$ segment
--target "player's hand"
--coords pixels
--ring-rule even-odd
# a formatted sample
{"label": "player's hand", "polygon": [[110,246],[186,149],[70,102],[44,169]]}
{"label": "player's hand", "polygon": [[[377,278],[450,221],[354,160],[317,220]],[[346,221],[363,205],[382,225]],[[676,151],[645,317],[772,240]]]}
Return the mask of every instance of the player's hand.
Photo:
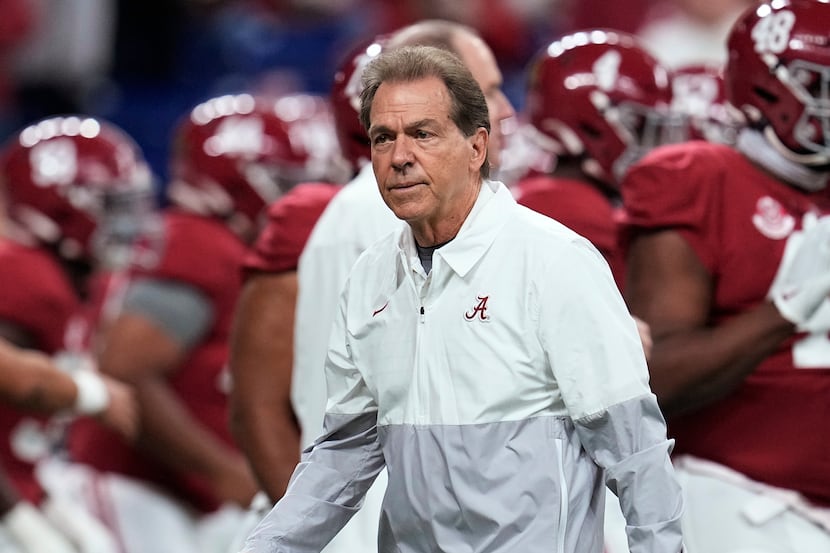
{"label": "player's hand", "polygon": [[799,326],[806,325],[830,294],[830,217],[824,217],[814,222],[805,223],[805,229],[798,235],[791,236],[769,294],[770,298],[778,310],[782,317]]}
{"label": "player's hand", "polygon": [[120,549],[110,530],[106,528],[102,522],[92,516],[84,507],[63,499],[48,496],[41,505],[41,510],[53,526],[70,539],[80,553],[118,553]]}
{"label": "player's hand", "polygon": [[258,486],[248,463],[241,455],[232,455],[225,460],[223,469],[216,474],[212,480],[214,492],[221,501],[229,502],[244,508],[248,507],[258,490]]}
{"label": "player's hand", "polygon": [[109,398],[107,406],[97,415],[98,419],[130,441],[134,440],[139,430],[139,407],[132,388],[128,385],[106,375],[100,375],[106,387]]}
{"label": "player's hand", "polygon": [[23,553],[78,553],[78,549],[59,531],[53,525],[35,506],[25,501],[21,501],[16,504],[0,521],[4,529],[15,541]]}

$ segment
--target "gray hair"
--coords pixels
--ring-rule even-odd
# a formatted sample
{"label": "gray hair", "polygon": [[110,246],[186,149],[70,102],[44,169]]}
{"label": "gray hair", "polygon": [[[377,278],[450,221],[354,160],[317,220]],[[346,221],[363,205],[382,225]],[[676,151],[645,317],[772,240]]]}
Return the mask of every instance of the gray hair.
{"label": "gray hair", "polygon": [[[485,97],[480,87],[470,72],[456,55],[446,50],[430,46],[405,46],[382,53],[368,64],[362,76],[363,87],[361,95],[360,121],[368,133],[370,125],[370,114],[374,98],[378,88],[384,82],[410,82],[435,76],[444,83],[449,93],[451,102],[449,117],[466,137],[473,136],[480,127],[490,132],[490,125],[488,109]],[[489,162],[486,158],[480,170],[481,177],[485,179],[489,178]]]}

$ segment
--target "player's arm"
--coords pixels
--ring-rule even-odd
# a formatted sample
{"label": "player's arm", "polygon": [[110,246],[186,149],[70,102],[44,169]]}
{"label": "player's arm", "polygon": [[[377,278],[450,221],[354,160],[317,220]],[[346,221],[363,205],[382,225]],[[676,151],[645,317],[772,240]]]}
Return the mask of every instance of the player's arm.
{"label": "player's arm", "polygon": [[0,338],[0,399],[18,408],[50,413],[70,408],[75,404],[78,394],[77,386],[69,375],[64,373],[53,364],[50,357],[38,351],[21,349]]}
{"label": "player's arm", "polygon": [[[20,498],[13,485],[0,466],[0,535],[4,534],[12,538],[18,547],[12,550],[20,553],[37,552],[62,553],[74,553],[78,551],[62,533],[56,529],[47,517],[34,505]],[[4,545],[10,546],[7,540],[3,540]]]}
{"label": "player's arm", "polygon": [[293,356],[294,317],[297,294],[297,274],[294,270],[278,273],[255,273],[247,279],[237,304],[231,340],[230,366],[233,382],[231,397],[231,427],[235,437],[248,458],[261,485],[272,501],[278,500],[284,493],[292,473],[299,460],[300,442],[299,430],[290,401],[290,387]]}
{"label": "player's arm", "polygon": [[243,456],[222,442],[189,411],[169,385],[168,377],[179,368],[193,345],[202,339],[213,318],[209,303],[198,291],[186,285],[149,280],[135,282],[128,291],[124,312],[107,328],[98,361],[101,370],[133,385],[141,409],[141,428],[137,443],[140,448],[175,470],[196,475],[212,486],[215,494],[221,499],[247,506],[256,491],[254,480]]}
{"label": "player's arm", "polygon": [[723,396],[733,389],[765,358],[793,333],[794,325],[780,316],[772,303],[766,302],[717,326],[710,323],[710,306],[713,300],[714,281],[693,250],[679,233],[669,229],[636,235],[628,249],[625,297],[631,311],[650,325],[653,343],[649,364],[651,386],[666,413],[670,414],[696,409]]}
{"label": "player's arm", "polygon": [[136,434],[138,421],[137,405],[130,389],[122,383],[91,370],[77,371],[71,374],[58,368],[49,356],[39,351],[18,348],[0,337],[0,400],[22,409],[45,413],[72,412],[77,414],[94,416],[126,437],[131,438]]}

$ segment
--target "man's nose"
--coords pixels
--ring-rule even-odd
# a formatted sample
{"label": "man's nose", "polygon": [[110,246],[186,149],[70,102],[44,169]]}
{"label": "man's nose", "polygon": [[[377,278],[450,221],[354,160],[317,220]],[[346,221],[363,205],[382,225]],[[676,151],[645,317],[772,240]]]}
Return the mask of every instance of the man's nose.
{"label": "man's nose", "polygon": [[397,169],[402,169],[412,164],[414,160],[411,138],[403,136],[394,141],[392,155],[392,165]]}

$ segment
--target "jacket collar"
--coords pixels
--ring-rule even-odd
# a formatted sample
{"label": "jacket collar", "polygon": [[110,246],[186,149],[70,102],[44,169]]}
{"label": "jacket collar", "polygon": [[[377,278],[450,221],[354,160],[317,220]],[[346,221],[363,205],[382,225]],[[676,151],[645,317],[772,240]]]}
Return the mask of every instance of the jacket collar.
{"label": "jacket collar", "polygon": [[[501,229],[510,217],[516,202],[508,188],[499,181],[484,180],[475,204],[454,239],[436,251],[434,255],[441,257],[458,276],[464,277],[481,258],[493,242]],[[410,265],[417,256],[413,234],[409,225],[405,225],[398,239],[398,244],[404,259],[410,259]]]}

